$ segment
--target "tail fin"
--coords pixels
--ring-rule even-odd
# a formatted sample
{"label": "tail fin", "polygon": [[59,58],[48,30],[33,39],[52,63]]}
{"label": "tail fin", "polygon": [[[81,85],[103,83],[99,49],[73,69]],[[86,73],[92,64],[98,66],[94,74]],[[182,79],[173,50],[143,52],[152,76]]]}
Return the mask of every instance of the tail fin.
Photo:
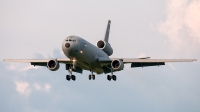
{"label": "tail fin", "polygon": [[111,21],[109,19],[108,22],[107,27],[104,39],[104,41],[108,42],[109,37],[110,27]]}

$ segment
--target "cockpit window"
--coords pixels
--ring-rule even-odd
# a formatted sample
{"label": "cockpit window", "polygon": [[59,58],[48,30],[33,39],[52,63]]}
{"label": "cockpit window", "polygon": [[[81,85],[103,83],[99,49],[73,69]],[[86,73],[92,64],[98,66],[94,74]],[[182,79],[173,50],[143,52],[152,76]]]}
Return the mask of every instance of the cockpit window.
{"label": "cockpit window", "polygon": [[66,41],[70,41],[71,43],[71,41],[76,43],[77,41],[78,40],[74,40],[68,39],[70,40],[67,39]]}

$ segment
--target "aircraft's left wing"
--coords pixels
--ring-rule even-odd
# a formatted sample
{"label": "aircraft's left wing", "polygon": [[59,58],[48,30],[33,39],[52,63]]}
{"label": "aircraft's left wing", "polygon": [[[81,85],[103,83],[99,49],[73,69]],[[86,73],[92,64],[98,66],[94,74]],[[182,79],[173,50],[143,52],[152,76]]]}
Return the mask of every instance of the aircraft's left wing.
{"label": "aircraft's left wing", "polygon": [[2,61],[9,62],[18,62],[27,63],[31,63],[31,65],[38,66],[46,66],[47,65],[47,61],[48,62],[51,60],[56,60],[61,63],[67,64],[71,64],[72,62],[70,59],[66,58],[58,58],[56,59],[5,59]]}
{"label": "aircraft's left wing", "polygon": [[105,65],[112,62],[114,60],[122,60],[124,64],[131,63],[131,67],[141,67],[152,66],[156,66],[165,65],[166,62],[189,62],[198,61],[195,59],[148,59],[151,57],[146,57],[148,58],[131,58],[133,59],[129,58],[114,58],[106,59],[100,58],[99,61],[101,63],[104,65]]}
{"label": "aircraft's left wing", "polygon": [[165,65],[166,62],[189,62],[198,61],[195,59],[123,59],[123,62],[126,63],[131,63],[131,67],[143,67],[152,66],[156,66]]}

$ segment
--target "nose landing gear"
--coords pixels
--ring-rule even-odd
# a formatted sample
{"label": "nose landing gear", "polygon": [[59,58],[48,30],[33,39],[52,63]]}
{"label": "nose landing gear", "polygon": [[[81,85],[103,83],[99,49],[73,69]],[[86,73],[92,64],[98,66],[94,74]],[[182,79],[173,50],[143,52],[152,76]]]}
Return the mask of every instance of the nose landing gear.
{"label": "nose landing gear", "polygon": [[88,78],[89,78],[90,81],[92,79],[95,80],[95,74],[94,76],[92,69],[91,71],[92,75],[91,73]]}

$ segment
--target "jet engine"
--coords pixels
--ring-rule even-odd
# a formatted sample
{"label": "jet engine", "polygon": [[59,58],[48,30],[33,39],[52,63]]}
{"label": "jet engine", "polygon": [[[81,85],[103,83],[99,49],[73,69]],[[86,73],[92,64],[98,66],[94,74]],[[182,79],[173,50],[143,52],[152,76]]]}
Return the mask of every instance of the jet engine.
{"label": "jet engine", "polygon": [[100,40],[100,41],[97,42],[97,47],[101,49],[109,56],[111,56],[113,54],[113,50],[111,46],[108,42]]}
{"label": "jet engine", "polygon": [[49,70],[54,71],[58,70],[60,66],[58,61],[56,59],[54,60],[49,60],[51,61],[47,62],[47,66]]}
{"label": "jet engine", "polygon": [[118,71],[123,70],[124,66],[124,64],[122,60],[114,60],[111,62],[111,66],[114,71]]}

